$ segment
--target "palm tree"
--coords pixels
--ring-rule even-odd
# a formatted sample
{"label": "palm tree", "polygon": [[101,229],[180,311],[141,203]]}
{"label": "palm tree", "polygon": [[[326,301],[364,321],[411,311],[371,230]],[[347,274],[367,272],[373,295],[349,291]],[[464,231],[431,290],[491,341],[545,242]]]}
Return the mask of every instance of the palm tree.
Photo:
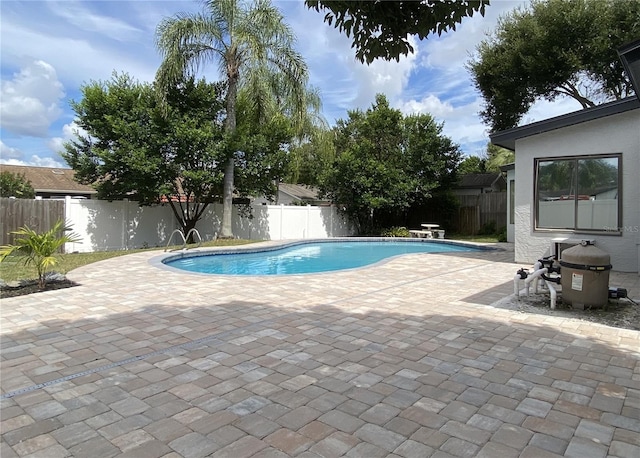
{"label": "palm tree", "polygon": [[[293,49],[295,37],[278,10],[270,4],[269,0],[254,0],[249,4],[236,0],[208,0],[203,2],[204,13],[181,13],[161,21],[156,30],[156,45],[162,55],[163,61],[156,75],[156,81],[162,92],[186,76],[191,76],[208,63],[217,63],[227,85],[225,132],[232,138],[236,128],[236,103],[239,88],[244,87],[250,90],[285,91],[285,98],[295,100],[298,114],[305,109],[306,87],[308,76],[307,68],[300,54]],[[234,185],[234,151],[230,151],[224,170],[223,211],[220,237],[233,237],[231,222]],[[279,75],[272,81],[279,81],[282,85],[254,84],[264,74]],[[255,92],[254,100],[265,100],[264,93]]]}

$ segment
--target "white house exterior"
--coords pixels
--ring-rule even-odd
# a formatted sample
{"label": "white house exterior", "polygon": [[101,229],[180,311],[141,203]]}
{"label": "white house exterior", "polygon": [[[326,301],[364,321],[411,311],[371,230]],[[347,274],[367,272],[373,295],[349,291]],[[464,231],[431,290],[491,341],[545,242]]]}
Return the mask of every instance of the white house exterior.
{"label": "white house exterior", "polygon": [[531,263],[544,256],[549,255],[556,242],[572,243],[585,239],[594,240],[597,247],[608,253],[614,270],[640,273],[640,99],[631,97],[625,99],[493,134],[490,138],[494,144],[515,151],[515,168],[508,171],[507,181],[510,187],[515,185],[515,193],[507,192],[513,199],[513,238],[516,262]]}
{"label": "white house exterior", "polygon": [[500,167],[501,171],[505,174],[507,197],[507,219],[506,223],[507,231],[507,242],[514,243],[515,239],[515,163],[511,163]]}

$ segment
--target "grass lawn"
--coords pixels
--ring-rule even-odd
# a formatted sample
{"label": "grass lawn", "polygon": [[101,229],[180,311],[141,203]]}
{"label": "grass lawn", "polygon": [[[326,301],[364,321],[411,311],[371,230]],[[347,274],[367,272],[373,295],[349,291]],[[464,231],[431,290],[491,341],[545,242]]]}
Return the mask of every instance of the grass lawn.
{"label": "grass lawn", "polygon": [[[50,270],[62,273],[64,274],[79,267],[92,263],[119,256],[146,251],[155,251],[162,252],[164,249],[156,248],[146,249],[112,251],[85,253],[75,253],[60,255],[58,258],[58,263]],[[33,266],[24,266],[23,258],[14,256],[10,256],[0,263],[0,278],[6,282],[18,280],[28,280],[37,279],[37,272]],[[201,245],[205,247],[228,246],[240,245],[258,242],[254,241],[237,239],[220,239],[210,242],[206,242]],[[172,248],[181,248],[181,246],[169,247]]]}
{"label": "grass lawn", "polygon": [[498,236],[492,235],[468,235],[450,234],[452,235],[447,234],[446,238],[454,241],[456,240],[463,241],[467,241],[481,243],[499,243]]}

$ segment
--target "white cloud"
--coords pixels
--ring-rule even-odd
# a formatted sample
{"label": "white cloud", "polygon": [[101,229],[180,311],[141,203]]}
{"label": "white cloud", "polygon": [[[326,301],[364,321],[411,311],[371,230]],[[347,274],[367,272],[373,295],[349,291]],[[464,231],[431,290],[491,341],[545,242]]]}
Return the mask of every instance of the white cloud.
{"label": "white cloud", "polygon": [[45,137],[48,133],[49,126],[63,113],[59,103],[65,95],[62,84],[58,80],[55,69],[49,64],[38,59],[14,74],[12,81],[3,81],[1,87],[1,95],[2,101],[0,122],[3,129],[16,134],[40,137]]}
{"label": "white cloud", "polygon": [[63,2],[49,2],[47,5],[53,14],[63,19],[73,27],[96,34],[101,34],[110,39],[121,41],[127,41],[139,38],[142,30],[129,24],[123,20],[107,16],[95,14],[83,6],[80,2],[67,0]]}
{"label": "white cloud", "polygon": [[[21,143],[22,148],[16,148],[8,145],[0,140],[0,163],[12,165],[22,165],[65,168],[68,166],[58,154],[50,156],[45,145],[45,141],[48,144],[52,140],[30,138],[23,144]],[[31,155],[27,158],[25,152],[28,151]]]}
{"label": "white cloud", "polygon": [[55,153],[59,153],[64,151],[64,143],[75,139],[79,136],[87,136],[87,132],[82,128],[78,126],[75,120],[70,123],[63,126],[62,131],[62,137],[54,137],[49,140],[47,144],[50,149]]}
{"label": "white cloud", "polygon": [[454,107],[448,102],[444,102],[435,95],[431,94],[418,101],[414,99],[409,100],[401,103],[398,107],[405,115],[418,114],[430,114],[436,118],[440,118],[450,116],[454,111]]}
{"label": "white cloud", "polygon": [[290,23],[298,39],[299,50],[304,57],[310,70],[310,82],[319,88],[330,123],[336,118],[347,118],[346,110],[366,109],[374,102],[376,93],[384,93],[391,104],[395,102],[406,88],[411,73],[415,67],[417,58],[416,54],[401,58],[399,62],[394,61],[390,62],[378,59],[368,66],[355,59],[355,49],[351,47],[351,39],[323,21],[324,14],[307,9],[303,3],[290,4],[280,1],[275,4],[285,10],[286,20]]}
{"label": "white cloud", "polygon": [[477,13],[470,18],[465,18],[455,31],[451,31],[439,37],[432,36],[424,42],[424,58],[421,63],[427,67],[446,68],[454,67],[462,70],[464,65],[479,43],[486,38],[486,34],[494,30],[498,22],[498,18],[520,6],[528,4],[529,1],[517,0],[492,1],[490,6],[486,8],[484,17]]}
{"label": "white cloud", "polygon": [[581,110],[582,108],[578,101],[568,97],[560,98],[552,102],[542,99],[536,102],[530,109],[518,125],[523,125],[561,115],[572,112]]}
{"label": "white cloud", "polygon": [[23,154],[20,150],[16,148],[10,147],[0,140],[0,162],[4,162],[8,160],[17,160],[22,158]]}
{"label": "white cloud", "polygon": [[0,159],[1,163],[9,165],[28,166],[44,167],[57,168],[69,168],[65,163],[58,161],[53,158],[49,157],[41,157],[33,154],[29,160],[11,159],[6,160]]}
{"label": "white cloud", "polygon": [[418,78],[412,83],[413,87],[404,93],[405,99],[397,104],[405,114],[411,110],[432,114],[438,122],[444,122],[443,133],[462,146],[463,151],[468,154],[477,154],[483,151],[488,140],[488,128],[481,120],[478,114],[482,107],[482,98],[474,86],[470,74],[464,66],[474,52],[476,47],[497,24],[498,17],[527,2],[525,1],[494,1],[487,9],[484,17],[478,14],[464,20],[456,29],[440,36],[432,35],[426,40],[419,42],[417,49],[419,53],[417,65]]}
{"label": "white cloud", "polygon": [[368,66],[354,60],[350,67],[358,89],[353,101],[357,107],[363,107],[370,103],[375,99],[375,95],[379,93],[385,94],[390,103],[395,105],[397,100],[401,99],[402,94],[406,87],[411,73],[414,69],[417,56],[416,54],[410,54],[409,56],[400,58],[399,62],[393,61],[376,60]]}
{"label": "white cloud", "polygon": [[152,46],[153,37],[149,36],[146,41],[141,41],[134,44],[128,43],[124,46],[112,48],[91,36],[82,38],[67,36],[56,36],[23,24],[8,23],[2,20],[2,53],[3,65],[22,66],[26,60],[45,60],[55,67],[60,77],[66,85],[75,88],[92,80],[108,80],[114,71],[125,72],[142,81],[153,81],[160,57]]}

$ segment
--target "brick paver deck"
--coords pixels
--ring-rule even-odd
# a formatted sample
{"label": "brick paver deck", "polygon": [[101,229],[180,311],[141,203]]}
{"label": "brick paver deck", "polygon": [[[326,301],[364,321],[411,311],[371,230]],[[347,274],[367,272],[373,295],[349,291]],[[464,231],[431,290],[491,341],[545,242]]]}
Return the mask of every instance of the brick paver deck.
{"label": "brick paver deck", "polygon": [[[556,314],[529,314],[490,305],[513,292],[512,278],[519,266],[509,262],[512,252],[406,256],[369,268],[338,273],[280,277],[222,277],[167,272],[149,264],[150,252],[125,256],[78,269],[68,276],[82,286],[1,301],[1,457],[287,457],[466,457],[639,457],[640,453],[640,332],[608,327]],[[614,273],[611,283],[629,288],[630,297],[640,298],[639,275]]]}

